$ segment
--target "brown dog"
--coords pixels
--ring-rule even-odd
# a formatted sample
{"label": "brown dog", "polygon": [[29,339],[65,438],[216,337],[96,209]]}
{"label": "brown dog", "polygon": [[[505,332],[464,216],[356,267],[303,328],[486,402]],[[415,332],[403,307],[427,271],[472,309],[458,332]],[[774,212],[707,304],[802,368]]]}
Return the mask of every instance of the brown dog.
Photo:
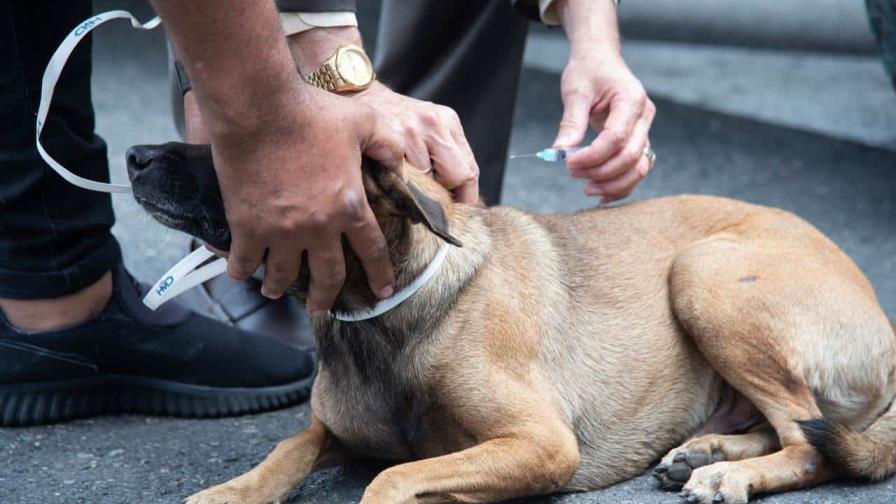
{"label": "brown dog", "polygon": [[[691,502],[746,503],[752,494],[807,487],[839,475],[878,480],[896,472],[896,335],[865,276],[839,248],[811,226],[788,212],[715,197],[679,196],[563,215],[531,215],[509,208],[484,208],[454,204],[446,190],[414,169],[406,170],[408,183],[379,166],[365,166],[364,177],[369,200],[386,235],[401,287],[416,277],[446,240],[456,242],[438,272],[418,293],[383,316],[363,322],[315,321],[321,361],[311,400],[313,417],[310,428],[279,443],[267,459],[248,473],[188,498],[189,504],[259,504],[283,501],[309,473],[363,455],[401,462],[381,473],[364,492],[363,504],[486,502],[553,492],[597,489],[635,476],[665,454],[655,473],[664,489],[683,487]],[[223,213],[211,161],[208,148],[171,144],[134,150],[129,163],[136,196],[158,219],[221,246]],[[348,313],[374,303],[357,260],[347,253],[348,280],[335,309]],[[171,192],[180,184],[194,190]]]}

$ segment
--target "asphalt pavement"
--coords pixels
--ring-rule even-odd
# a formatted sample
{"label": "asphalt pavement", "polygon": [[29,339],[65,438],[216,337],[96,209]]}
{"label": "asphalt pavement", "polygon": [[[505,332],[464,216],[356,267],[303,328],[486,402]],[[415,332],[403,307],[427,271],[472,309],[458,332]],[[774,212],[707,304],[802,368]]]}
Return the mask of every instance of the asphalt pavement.
{"label": "asphalt pavement", "polygon": [[[870,278],[887,313],[896,318],[896,153],[887,137],[875,133],[824,131],[801,119],[781,120],[761,114],[750,114],[750,109],[720,110],[713,97],[696,101],[645,79],[659,110],[651,138],[659,157],[657,167],[635,192],[633,200],[680,193],[723,195],[792,210],[816,225],[849,253]],[[265,414],[215,420],[172,419],[134,416],[105,417],[37,428],[0,430],[0,504],[71,503],[172,503],[204,487],[237,475],[261,460],[277,441],[305,427],[310,419],[307,405]],[[97,36],[94,90],[99,129],[109,143],[113,179],[124,179],[123,153],[130,144],[160,142],[177,138],[170,121],[162,39],[160,34],[139,34],[117,25]],[[118,219],[114,231],[123,245],[127,265],[142,279],[152,281],[182,255],[185,237],[155,224],[125,195],[113,197]],[[572,211],[596,204],[583,195],[581,182],[567,178],[561,166],[518,160],[508,165],[504,203],[536,212]],[[533,152],[551,141],[561,111],[558,90],[559,75],[545,62],[525,70],[515,117],[511,152]],[[310,478],[293,495],[289,503],[343,504],[357,501],[366,485],[383,466],[375,463],[364,463],[322,472]],[[896,478],[877,484],[837,482],[809,490],[760,498],[762,503],[892,503],[896,498]],[[647,475],[600,491],[523,501],[559,503],[677,503],[678,497],[657,490]],[[838,98],[876,111],[882,125],[896,119],[896,106],[886,111],[878,102],[868,103],[863,95],[830,97],[821,86],[808,86],[820,108],[842,106]],[[752,73],[767,71],[772,79],[781,69],[775,65],[759,66]],[[681,78],[670,64],[665,78]],[[847,61],[834,58],[826,61],[833,66]],[[733,59],[741,49],[731,48],[729,54]],[[774,93],[764,98],[774,104]]]}

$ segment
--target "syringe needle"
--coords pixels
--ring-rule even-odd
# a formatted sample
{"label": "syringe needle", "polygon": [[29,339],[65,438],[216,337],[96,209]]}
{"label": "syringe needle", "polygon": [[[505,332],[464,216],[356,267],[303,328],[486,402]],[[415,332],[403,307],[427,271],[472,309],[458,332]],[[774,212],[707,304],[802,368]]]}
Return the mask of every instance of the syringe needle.
{"label": "syringe needle", "polygon": [[521,154],[512,155],[508,158],[510,159],[525,158],[532,157],[536,157],[538,153],[535,153],[531,154]]}

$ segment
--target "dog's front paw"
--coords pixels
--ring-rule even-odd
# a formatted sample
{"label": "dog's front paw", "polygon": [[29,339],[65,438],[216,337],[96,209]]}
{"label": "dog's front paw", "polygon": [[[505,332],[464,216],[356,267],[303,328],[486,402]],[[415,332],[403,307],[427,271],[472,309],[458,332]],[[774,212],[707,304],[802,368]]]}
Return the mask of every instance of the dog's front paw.
{"label": "dog's front paw", "polygon": [[375,478],[365,490],[360,504],[404,504],[410,502],[418,502],[414,497],[414,491],[409,489],[408,481],[404,480],[393,470],[387,469]]}
{"label": "dog's front paw", "polygon": [[197,493],[187,498],[183,504],[247,504],[246,493],[230,485],[225,484],[212,487]]}
{"label": "dog's front paw", "polygon": [[285,501],[285,497],[274,497],[266,496],[258,489],[254,489],[237,485],[230,483],[226,483],[209,488],[197,493],[187,498],[183,504],[281,504]]}

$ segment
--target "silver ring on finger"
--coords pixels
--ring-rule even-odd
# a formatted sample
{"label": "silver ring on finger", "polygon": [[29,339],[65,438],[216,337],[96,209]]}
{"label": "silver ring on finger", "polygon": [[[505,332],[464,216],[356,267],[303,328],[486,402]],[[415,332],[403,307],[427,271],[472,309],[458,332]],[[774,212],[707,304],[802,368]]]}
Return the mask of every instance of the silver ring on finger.
{"label": "silver ring on finger", "polygon": [[652,148],[650,144],[648,143],[642,152],[642,156],[643,156],[647,159],[649,168],[653,168],[655,164],[657,156],[655,152]]}

